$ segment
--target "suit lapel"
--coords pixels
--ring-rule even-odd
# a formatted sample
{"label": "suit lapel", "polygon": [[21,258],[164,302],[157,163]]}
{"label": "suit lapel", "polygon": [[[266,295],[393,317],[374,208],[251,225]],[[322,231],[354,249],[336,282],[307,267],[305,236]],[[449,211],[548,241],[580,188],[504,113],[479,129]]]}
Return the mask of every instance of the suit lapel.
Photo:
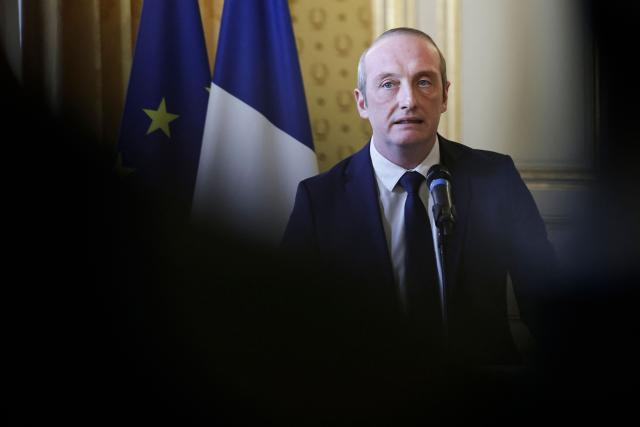
{"label": "suit lapel", "polygon": [[354,237],[361,253],[366,255],[368,268],[375,269],[378,273],[377,277],[382,278],[385,283],[393,283],[393,272],[381,216],[378,191],[369,151],[369,143],[354,156],[345,173],[345,189],[354,217]]}
{"label": "suit lapel", "polygon": [[445,243],[445,255],[446,269],[449,292],[453,291],[456,288],[461,265],[462,267],[461,259],[467,227],[469,208],[472,194],[470,181],[468,172],[464,167],[464,153],[461,147],[455,143],[447,140],[439,135],[441,152],[441,161],[449,170],[451,174],[451,185],[453,202],[456,210],[456,222],[452,233]]}

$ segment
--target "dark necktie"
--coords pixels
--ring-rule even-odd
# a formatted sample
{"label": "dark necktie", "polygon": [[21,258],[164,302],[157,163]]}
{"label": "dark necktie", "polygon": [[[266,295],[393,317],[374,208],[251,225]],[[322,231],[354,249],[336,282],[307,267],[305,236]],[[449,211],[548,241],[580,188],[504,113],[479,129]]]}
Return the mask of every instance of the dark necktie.
{"label": "dark necktie", "polygon": [[405,275],[407,312],[410,320],[416,328],[427,336],[436,337],[440,336],[442,329],[442,325],[439,293],[431,226],[427,211],[419,196],[420,185],[425,182],[425,177],[416,171],[409,171],[404,174],[399,182],[407,193],[404,211],[405,235]]}

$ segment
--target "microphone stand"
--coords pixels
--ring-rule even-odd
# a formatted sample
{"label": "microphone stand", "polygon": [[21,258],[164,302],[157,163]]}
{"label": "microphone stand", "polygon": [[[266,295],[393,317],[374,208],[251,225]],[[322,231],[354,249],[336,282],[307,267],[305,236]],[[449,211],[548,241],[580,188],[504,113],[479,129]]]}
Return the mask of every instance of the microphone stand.
{"label": "microphone stand", "polygon": [[446,237],[449,233],[453,223],[446,221],[450,218],[443,219],[443,210],[441,205],[433,205],[433,212],[437,230],[436,239],[437,248],[436,253],[436,263],[438,276],[441,310],[443,330],[443,335],[445,348],[448,348],[448,332],[447,287],[445,264],[445,245]]}
{"label": "microphone stand", "polygon": [[447,292],[445,261],[445,244],[446,236],[450,235],[453,229],[455,222],[456,213],[451,194],[451,174],[443,165],[437,164],[430,168],[426,178],[428,187],[434,202],[432,208],[433,218],[437,228],[436,239],[436,262],[438,273],[438,277],[443,331],[443,341],[445,352],[449,353],[449,338],[448,315]]}

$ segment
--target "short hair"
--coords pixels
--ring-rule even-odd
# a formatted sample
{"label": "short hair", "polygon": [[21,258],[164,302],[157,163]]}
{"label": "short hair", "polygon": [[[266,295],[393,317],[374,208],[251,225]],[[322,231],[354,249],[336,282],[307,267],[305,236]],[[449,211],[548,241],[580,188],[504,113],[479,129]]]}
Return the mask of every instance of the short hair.
{"label": "short hair", "polygon": [[443,94],[446,87],[447,78],[446,69],[446,61],[441,51],[432,38],[427,34],[417,29],[406,27],[397,27],[384,32],[374,40],[368,48],[364,50],[360,57],[358,64],[357,74],[358,82],[357,80],[358,89],[363,95],[366,104],[366,79],[365,58],[370,49],[383,39],[393,35],[402,34],[413,35],[426,40],[436,48],[440,59],[440,70],[443,89]]}

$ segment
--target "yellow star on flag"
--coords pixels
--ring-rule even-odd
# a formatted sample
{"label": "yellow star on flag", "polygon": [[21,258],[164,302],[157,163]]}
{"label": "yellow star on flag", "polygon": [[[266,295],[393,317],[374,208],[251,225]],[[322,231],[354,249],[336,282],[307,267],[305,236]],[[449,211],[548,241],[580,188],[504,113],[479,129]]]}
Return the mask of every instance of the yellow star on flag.
{"label": "yellow star on flag", "polygon": [[166,109],[166,105],[165,98],[162,98],[161,102],[157,110],[147,109],[142,109],[152,120],[148,130],[147,131],[147,135],[159,129],[161,129],[167,137],[171,138],[169,123],[178,118],[179,115],[168,113]]}

